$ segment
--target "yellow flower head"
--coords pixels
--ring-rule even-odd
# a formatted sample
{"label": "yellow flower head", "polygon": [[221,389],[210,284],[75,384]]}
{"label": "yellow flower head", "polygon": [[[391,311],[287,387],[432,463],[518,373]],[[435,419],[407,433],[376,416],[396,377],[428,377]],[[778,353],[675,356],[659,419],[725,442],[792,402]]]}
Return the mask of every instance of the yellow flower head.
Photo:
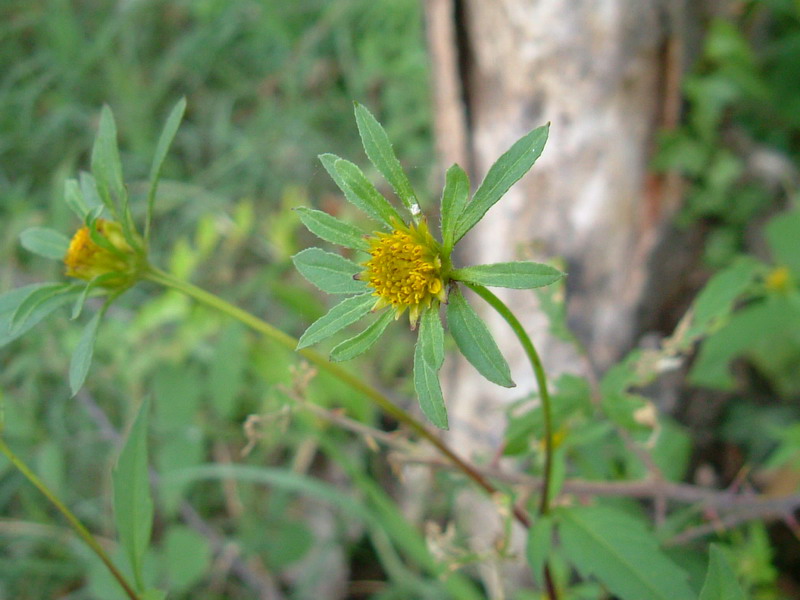
{"label": "yellow flower head", "polygon": [[66,267],[66,275],[88,281],[104,275],[118,273],[120,277],[110,277],[101,285],[111,288],[126,287],[134,282],[139,263],[139,255],[126,240],[119,223],[98,218],[95,225],[97,234],[106,240],[113,249],[98,244],[92,237],[89,227],[85,226],[79,229],[72,238],[64,260]]}
{"label": "yellow flower head", "polygon": [[445,284],[442,273],[442,260],[439,247],[427,228],[427,224],[423,221],[418,225],[399,225],[390,233],[378,233],[368,238],[371,258],[362,264],[366,267],[360,277],[374,290],[373,295],[378,297],[374,310],[390,305],[396,310],[396,319],[408,308],[412,327],[414,327],[422,310],[429,307],[435,298],[442,303],[445,299]]}
{"label": "yellow flower head", "polygon": [[776,268],[769,273],[766,278],[765,284],[768,290],[780,293],[787,293],[791,287],[792,283],[791,273],[787,267],[782,266]]}

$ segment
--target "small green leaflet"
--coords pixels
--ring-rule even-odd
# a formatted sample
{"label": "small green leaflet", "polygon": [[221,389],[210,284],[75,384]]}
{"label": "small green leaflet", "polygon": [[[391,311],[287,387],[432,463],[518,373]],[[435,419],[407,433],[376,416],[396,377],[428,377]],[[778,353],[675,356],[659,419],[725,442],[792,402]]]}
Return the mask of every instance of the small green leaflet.
{"label": "small green leaflet", "polygon": [[613,594],[624,600],[694,600],[695,595],[688,585],[686,573],[676,565],[660,551],[657,540],[640,521],[619,510],[601,506],[578,506],[553,511],[559,522],[559,533],[565,557],[576,567],[583,577],[594,576]]}
{"label": "small green leaflet", "polygon": [[346,199],[352,204],[358,208],[372,219],[378,223],[385,229],[391,230],[393,226],[387,224],[380,211],[377,211],[368,204],[364,203],[362,199],[346,184],[336,168],[337,163],[344,160],[334,154],[326,153],[318,156],[321,163],[336,184],[344,194]]}
{"label": "small green leaflet", "polygon": [[100,123],[96,139],[92,150],[91,163],[92,172],[94,176],[101,199],[111,213],[117,216],[118,214],[114,200],[124,204],[126,196],[123,180],[121,163],[117,145],[117,131],[113,115],[109,107],[105,104],[101,111]]}
{"label": "small green leaflet", "polygon": [[349,298],[334,306],[329,312],[313,323],[302,335],[297,346],[297,350],[307,347],[327,338],[360,319],[370,311],[376,300],[372,294],[368,293]]}
{"label": "small green leaflet", "polygon": [[386,225],[391,228],[402,221],[401,217],[388,201],[375,187],[357,165],[344,159],[336,160],[334,166],[343,184],[359,199],[361,208],[369,214],[377,217]]}
{"label": "small green leaflet", "polygon": [[69,371],[69,382],[72,396],[74,396],[82,386],[85,380],[89,370],[93,356],[94,346],[100,321],[104,313],[104,310],[99,310],[86,325],[72,356]]}
{"label": "small green leaflet", "polygon": [[394,311],[387,310],[382,313],[378,319],[367,327],[364,331],[334,347],[330,355],[330,360],[335,361],[341,361],[350,360],[362,354],[371,348],[383,333],[388,325],[394,318]]}
{"label": "small green leaflet", "polygon": [[440,207],[441,217],[441,228],[443,244],[445,254],[449,254],[454,245],[455,225],[468,201],[470,184],[467,173],[458,165],[454,164],[447,171]]}
{"label": "small green leaflet", "polygon": [[114,501],[114,514],[120,542],[128,556],[133,571],[137,589],[141,591],[144,587],[142,577],[142,562],[149,543],[153,520],[153,505],[149,482],[147,442],[149,405],[150,401],[148,396],[142,403],[117,462],[112,472]]}
{"label": "small green leaflet", "polygon": [[564,276],[562,272],[548,265],[534,262],[520,262],[499,263],[484,265],[476,265],[454,270],[451,275],[453,279],[470,283],[493,287],[501,287],[517,289],[528,289],[546,286],[559,280]]}
{"label": "small green leaflet", "polygon": [[711,544],[710,549],[710,559],[706,578],[698,600],[746,600],[746,595],[737,580],[736,575],[729,563],[722,548],[716,544]]}
{"label": "small green leaflet", "polygon": [[366,251],[369,249],[369,244],[366,240],[363,233],[359,228],[340,220],[325,212],[304,207],[296,207],[295,210],[308,230],[321,239],[348,248]]}
{"label": "small green leaflet", "polygon": [[476,191],[472,200],[466,207],[456,222],[453,243],[458,242],[506,192],[512,185],[528,172],[542,152],[548,137],[549,124],[535,129],[519,140],[491,166],[485,178]]}
{"label": "small green leaflet", "polygon": [[433,424],[441,429],[448,429],[448,423],[446,409],[440,384],[438,374],[444,359],[444,334],[437,308],[431,308],[423,311],[420,320],[419,333],[414,355],[413,372],[414,383],[422,411]]}
{"label": "small green leaflet", "polygon": [[363,271],[363,267],[336,254],[312,247],[302,251],[291,257],[298,271],[310,282],[326,293],[337,294],[345,294],[358,293],[366,291],[366,283],[354,279],[354,276]]}
{"label": "small green leaflet", "polygon": [[485,377],[492,382],[505,387],[514,387],[515,385],[511,378],[508,364],[502,355],[486,325],[468,303],[458,288],[454,286],[449,295],[447,307],[447,317],[448,327],[459,349],[472,365]]}
{"label": "small green leaflet", "polygon": [[399,198],[415,218],[419,215],[420,211],[417,199],[409,180],[394,152],[387,134],[375,117],[362,105],[355,103],[355,114],[358,130],[366,153],[369,159],[390,184]]}
{"label": "small green leaflet", "polygon": [[38,227],[33,227],[23,231],[20,235],[20,241],[23,247],[30,251],[43,257],[61,261],[66,255],[69,245],[69,239],[61,233],[51,229]]}

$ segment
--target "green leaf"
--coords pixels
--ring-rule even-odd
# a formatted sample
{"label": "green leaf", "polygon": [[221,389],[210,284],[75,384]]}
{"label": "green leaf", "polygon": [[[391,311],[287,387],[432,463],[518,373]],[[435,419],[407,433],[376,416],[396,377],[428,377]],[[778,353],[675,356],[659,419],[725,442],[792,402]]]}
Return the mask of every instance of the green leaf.
{"label": "green leaf", "polygon": [[339,173],[336,166],[339,161],[344,161],[339,157],[330,153],[318,155],[319,159],[328,173],[343,193],[348,201],[358,208],[372,219],[378,223],[385,229],[393,229],[394,225],[387,225],[386,221],[380,211],[376,211],[373,207],[363,201],[360,196],[356,194],[344,180]]}
{"label": "green leaf", "polygon": [[787,266],[796,278],[800,278],[800,210],[795,210],[780,215],[772,219],[765,228],[765,234],[773,257],[778,264]]}
{"label": "green leaf", "polygon": [[128,557],[133,571],[137,589],[142,590],[142,562],[149,543],[153,520],[153,504],[149,482],[147,444],[149,401],[149,395],[143,401],[112,473],[114,502],[114,516],[120,542]]}
{"label": "green leaf", "polygon": [[58,260],[63,260],[67,252],[70,243],[68,238],[59,232],[48,228],[33,227],[25,230],[20,234],[20,240],[23,247],[30,251],[43,257]]}
{"label": "green leaf", "polygon": [[65,181],[64,198],[66,204],[82,222],[89,210],[84,198],[77,180],[73,179],[68,179]]}
{"label": "green leaf", "polygon": [[420,212],[418,202],[411,184],[395,154],[387,134],[383,128],[365,106],[355,103],[355,116],[360,136],[366,153],[370,161],[383,175],[390,184],[399,198],[415,218]]}
{"label": "green leaf", "polygon": [[553,531],[553,520],[550,516],[544,515],[540,515],[529,529],[526,550],[526,555],[528,563],[531,568],[534,580],[542,587],[544,584],[544,569],[551,554]]}
{"label": "green leaf", "polygon": [[487,327],[478,315],[471,307],[458,288],[454,286],[449,295],[447,309],[447,320],[449,329],[460,351],[477,370],[490,381],[504,387],[515,387],[515,383],[511,379],[509,367]]}
{"label": "green leaf", "polygon": [[169,589],[174,593],[179,594],[201,581],[208,571],[212,557],[212,550],[206,537],[187,527],[180,525],[171,525],[167,531],[163,541],[165,570],[169,579]]}
{"label": "green leaf", "polygon": [[170,112],[160,136],[157,144],[150,171],[150,184],[148,195],[147,208],[145,226],[146,238],[149,238],[149,234],[156,194],[161,172],[165,158],[180,125],[186,108],[186,100],[185,97],[179,100]]}
{"label": "green leaf", "polygon": [[29,288],[31,292],[21,299],[18,305],[11,315],[9,322],[9,333],[13,334],[17,334],[20,329],[24,328],[27,322],[34,314],[39,307],[51,299],[71,290],[75,287],[74,284],[62,283],[53,283]]}
{"label": "green leaf", "polygon": [[237,408],[237,400],[243,386],[246,372],[248,353],[246,331],[243,326],[233,323],[223,329],[215,346],[214,355],[208,371],[208,393],[212,404],[218,415],[227,418],[232,418]]}
{"label": "green leaf", "polygon": [[566,558],[576,567],[583,577],[595,576],[613,594],[624,600],[694,600],[695,595],[686,583],[687,575],[659,550],[657,540],[640,521],[619,510],[601,506],[584,506],[558,510],[559,534]]}
{"label": "green leaf", "polygon": [[528,289],[546,286],[558,281],[564,277],[564,273],[548,265],[534,262],[523,262],[496,263],[485,265],[476,265],[454,270],[451,274],[452,279],[487,286],[502,287],[518,289]]}
{"label": "green leaf", "polygon": [[357,165],[344,159],[340,159],[335,162],[334,167],[339,176],[342,183],[352,194],[352,198],[357,198],[359,202],[353,202],[367,213],[382,222],[390,228],[396,227],[397,224],[404,221],[388,201],[375,187]]}
{"label": "green leaf", "polygon": [[327,252],[318,248],[308,248],[293,256],[292,259],[297,269],[307,280],[326,293],[337,294],[345,294],[358,293],[366,291],[366,284],[353,278],[354,276],[363,271],[363,267],[334,253]]}
{"label": "green leaf", "polygon": [[699,600],[746,600],[746,596],[738,582],[736,576],[720,546],[713,543],[710,547],[710,558],[708,570],[704,584],[700,594]]}
{"label": "green leaf", "polygon": [[98,327],[105,310],[99,310],[92,318],[85,327],[72,356],[69,371],[69,382],[72,396],[74,396],[82,386],[88,373],[89,368],[91,364]]}
{"label": "green leaf", "polygon": [[318,237],[328,242],[349,248],[365,251],[369,250],[369,245],[364,236],[364,232],[357,227],[342,221],[325,212],[304,207],[294,208],[306,228]]}
{"label": "green leaf", "polygon": [[375,297],[369,293],[349,298],[336,305],[328,312],[310,326],[299,339],[297,350],[307,347],[325,339],[358,320],[368,313],[375,304]]}
{"label": "green leaf", "polygon": [[458,242],[506,192],[513,184],[526,174],[541,154],[547,140],[549,129],[549,124],[533,130],[518,141],[491,166],[485,178],[476,191],[472,201],[468,204],[456,222],[454,234],[454,243]]}
{"label": "green leaf", "polygon": [[330,360],[335,361],[343,361],[350,360],[362,354],[372,347],[383,333],[388,325],[394,319],[394,311],[388,310],[383,312],[377,320],[371,324],[363,331],[357,335],[349,339],[342,342],[331,350]]}
{"label": "green leaf", "polygon": [[455,226],[468,201],[470,184],[467,173],[458,165],[454,164],[448,169],[441,200],[441,228],[443,243],[446,255],[451,250],[455,242]]}
{"label": "green leaf", "polygon": [[432,308],[423,311],[420,321],[419,333],[414,355],[413,372],[414,383],[422,411],[433,424],[441,429],[448,429],[447,413],[439,380],[438,374],[444,360],[444,333],[437,309]]}
{"label": "green leaf", "polygon": [[119,220],[118,213],[114,199],[124,205],[126,201],[126,195],[123,180],[121,163],[117,145],[117,131],[112,112],[108,106],[104,105],[101,111],[100,124],[93,148],[91,159],[91,166],[101,200],[109,210]]}
{"label": "green leaf", "polygon": [[80,291],[80,286],[72,286],[65,288],[61,294],[49,295],[34,307],[23,321],[18,321],[12,325],[12,320],[20,305],[35,292],[39,290],[61,284],[35,284],[15,289],[0,295],[0,348],[21,336],[55,310],[73,299]]}

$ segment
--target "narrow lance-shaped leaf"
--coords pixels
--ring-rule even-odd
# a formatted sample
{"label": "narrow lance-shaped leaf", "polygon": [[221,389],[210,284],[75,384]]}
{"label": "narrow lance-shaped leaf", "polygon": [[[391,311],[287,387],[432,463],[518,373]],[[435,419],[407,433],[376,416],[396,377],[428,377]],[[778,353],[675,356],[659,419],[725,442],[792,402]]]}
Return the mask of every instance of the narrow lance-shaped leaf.
{"label": "narrow lance-shaped leaf", "polygon": [[69,371],[69,381],[72,397],[76,394],[82,386],[86,378],[92,361],[95,342],[99,325],[105,311],[100,309],[87,324],[84,329],[72,356]]}
{"label": "narrow lance-shaped leaf", "polygon": [[382,215],[368,204],[365,203],[345,182],[339,173],[336,168],[336,164],[344,159],[332,154],[328,153],[319,155],[319,159],[323,166],[339,188],[344,194],[347,200],[367,215],[384,229],[392,230],[393,225],[388,224]]}
{"label": "narrow lance-shaped leaf", "polygon": [[368,293],[344,300],[312,324],[301,337],[297,346],[298,350],[312,345],[329,337],[349,325],[357,321],[367,314],[375,303],[375,297]]}
{"label": "narrow lance-shaped leaf", "polygon": [[483,265],[476,265],[454,270],[450,276],[455,280],[487,286],[511,288],[516,289],[529,289],[541,287],[554,283],[563,277],[564,273],[548,265],[534,262],[508,262]]}
{"label": "narrow lance-shaped leaf", "polygon": [[513,184],[526,174],[541,154],[547,140],[549,129],[549,124],[535,129],[519,140],[491,166],[485,178],[476,191],[472,201],[468,203],[458,220],[455,227],[454,243],[461,239],[507,191]]}
{"label": "narrow lance-shaped leaf", "polygon": [[149,240],[149,235],[152,218],[154,203],[161,172],[165,158],[180,125],[186,108],[186,98],[181,98],[172,109],[165,123],[157,144],[150,171],[150,185],[148,193],[147,210],[145,224],[145,238]]}
{"label": "narrow lance-shaped leaf", "polygon": [[363,331],[333,348],[330,355],[331,361],[341,361],[350,360],[362,354],[371,348],[384,332],[389,323],[393,320],[394,312],[388,309],[382,313],[378,319],[371,324]]}
{"label": "narrow lance-shaped leaf", "polygon": [[695,594],[688,585],[686,573],[676,565],[659,550],[656,538],[636,519],[619,510],[598,506],[587,506],[558,510],[559,534],[565,556],[584,577],[595,576],[613,594],[625,600],[694,600]]}
{"label": "narrow lance-shaped leaf", "polygon": [[68,179],[65,181],[64,196],[64,200],[67,205],[79,219],[84,220],[86,215],[89,211],[89,208],[86,203],[77,180],[75,179]]}
{"label": "narrow lance-shaped leaf", "polygon": [[119,220],[119,213],[114,200],[124,204],[125,194],[121,164],[117,144],[117,131],[112,112],[106,104],[101,111],[100,123],[97,136],[93,147],[91,159],[91,166],[101,200],[113,215]]}
{"label": "narrow lance-shaped leaf", "polygon": [[546,515],[540,515],[536,520],[529,530],[526,551],[526,556],[534,579],[539,585],[544,585],[544,569],[551,552],[553,528],[553,519]]}
{"label": "narrow lance-shaped leaf", "polygon": [[710,548],[710,558],[707,575],[698,600],[746,600],[746,595],[739,584],[735,573],[728,561],[723,550],[716,544],[712,544]]}
{"label": "narrow lance-shaped leaf", "polygon": [[23,327],[39,306],[53,297],[58,296],[72,288],[74,284],[62,283],[53,283],[44,285],[34,289],[25,297],[21,301],[12,314],[9,323],[12,332],[15,332]]}
{"label": "narrow lance-shaped leaf", "polygon": [[441,229],[444,249],[447,254],[454,246],[455,227],[458,219],[462,213],[468,201],[470,184],[467,173],[458,165],[454,164],[447,171],[441,202]]}
{"label": "narrow lance-shaped leaf", "polygon": [[23,322],[19,322],[12,327],[12,320],[20,304],[34,292],[40,289],[59,284],[35,284],[12,290],[0,296],[0,348],[21,336],[55,310],[73,299],[79,292],[82,286],[67,286],[61,293],[50,295],[44,300],[37,304],[29,313]]}
{"label": "narrow lance-shaped leaf", "polygon": [[369,244],[364,237],[364,233],[359,228],[340,220],[325,212],[304,207],[298,207],[294,209],[307,229],[321,239],[348,248],[366,251],[369,249]]}
{"label": "narrow lance-shaped leaf", "polygon": [[142,569],[143,558],[150,540],[153,520],[153,504],[149,483],[147,443],[149,402],[149,395],[142,403],[113,472],[114,510],[115,520],[121,544],[129,558],[138,590],[143,590]]}
{"label": "narrow lance-shaped leaf", "polygon": [[366,154],[372,163],[382,174],[390,184],[397,195],[416,220],[421,211],[416,196],[408,178],[394,152],[387,134],[384,129],[367,108],[355,102],[355,113],[358,129]]}
{"label": "narrow lance-shaped leaf", "polygon": [[48,228],[33,227],[23,231],[20,235],[20,241],[23,247],[32,252],[46,258],[57,260],[62,260],[66,254],[69,244],[69,239],[59,232]]}
{"label": "narrow lance-shaped leaf", "polygon": [[402,218],[383,195],[379,192],[357,165],[341,158],[335,163],[334,167],[339,175],[343,184],[359,199],[363,210],[377,217],[390,228],[394,227],[398,222],[402,222]]}
{"label": "narrow lance-shaped leaf", "polygon": [[453,287],[449,295],[447,309],[447,318],[449,330],[461,352],[480,373],[489,380],[504,387],[514,387],[515,385],[511,378],[508,365],[484,322],[472,308],[457,287]]}
{"label": "narrow lance-shaped leaf", "polygon": [[444,359],[444,334],[437,310],[433,308],[423,311],[420,321],[419,333],[414,355],[413,372],[414,383],[422,411],[433,424],[442,429],[448,429],[447,414],[438,374]]}
{"label": "narrow lance-shaped leaf", "polygon": [[366,283],[352,278],[363,270],[363,267],[336,254],[316,248],[308,248],[293,256],[292,259],[299,272],[310,282],[326,293],[339,294],[359,293],[366,291]]}

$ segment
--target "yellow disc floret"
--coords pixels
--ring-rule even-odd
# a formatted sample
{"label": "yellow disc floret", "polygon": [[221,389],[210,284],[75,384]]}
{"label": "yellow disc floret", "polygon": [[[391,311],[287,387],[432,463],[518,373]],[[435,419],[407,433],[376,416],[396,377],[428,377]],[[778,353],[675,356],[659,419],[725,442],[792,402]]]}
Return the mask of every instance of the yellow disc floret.
{"label": "yellow disc floret", "polygon": [[89,227],[81,227],[75,234],[70,242],[64,261],[66,268],[66,275],[88,281],[99,277],[108,275],[102,285],[111,288],[126,287],[134,282],[139,261],[139,253],[134,250],[126,240],[119,223],[98,218],[95,224],[96,235],[106,241],[108,245],[102,245],[93,239]]}
{"label": "yellow disc floret", "polygon": [[445,301],[445,285],[442,274],[442,261],[438,245],[429,232],[426,224],[423,222],[419,225],[398,226],[392,233],[379,233],[369,238],[371,258],[363,264],[366,268],[361,277],[374,290],[373,295],[378,297],[374,310],[390,305],[394,308],[398,318],[408,307],[412,326],[414,328],[422,310],[431,306],[433,299]]}

